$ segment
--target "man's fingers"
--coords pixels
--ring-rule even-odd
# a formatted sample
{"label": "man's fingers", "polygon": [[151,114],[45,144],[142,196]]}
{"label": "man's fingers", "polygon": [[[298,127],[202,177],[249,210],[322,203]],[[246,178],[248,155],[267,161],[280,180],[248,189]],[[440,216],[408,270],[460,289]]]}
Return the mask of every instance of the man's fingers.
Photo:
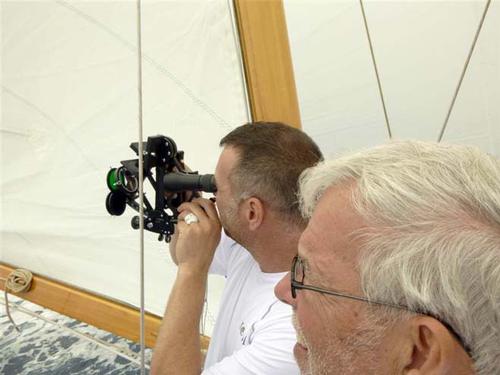
{"label": "man's fingers", "polygon": [[197,198],[190,202],[186,202],[180,205],[178,209],[179,213],[179,218],[182,219],[190,212],[194,214],[200,219],[206,217],[212,220],[218,220],[218,216],[217,211],[213,202],[209,200],[202,198]]}
{"label": "man's fingers", "polygon": [[176,233],[177,233],[179,237],[183,237],[182,236],[186,231],[188,228],[188,224],[187,224],[183,221],[178,221],[176,229]]}
{"label": "man's fingers", "polygon": [[194,200],[193,201],[201,206],[209,218],[212,220],[218,219],[218,214],[214,204],[211,200],[204,199],[199,198]]}
{"label": "man's fingers", "polygon": [[190,211],[197,217],[199,221],[202,221],[204,219],[209,219],[209,217],[205,211],[203,207],[195,203],[190,207]]}

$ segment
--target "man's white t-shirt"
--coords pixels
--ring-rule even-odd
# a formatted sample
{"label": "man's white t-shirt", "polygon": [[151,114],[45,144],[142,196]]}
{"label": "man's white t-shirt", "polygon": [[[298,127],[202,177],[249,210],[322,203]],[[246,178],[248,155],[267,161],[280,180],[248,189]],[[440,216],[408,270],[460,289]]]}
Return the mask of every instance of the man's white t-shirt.
{"label": "man's white t-shirt", "polygon": [[245,375],[249,374],[270,375],[288,375],[299,374],[299,370],[293,356],[293,347],[296,341],[296,334],[291,322],[292,308],[278,300],[274,294],[274,287],[286,273],[263,273],[257,263],[248,251],[223,233],[210,269],[211,273],[220,274],[226,276],[226,284],[221,300],[219,312],[207,354],[203,375]]}

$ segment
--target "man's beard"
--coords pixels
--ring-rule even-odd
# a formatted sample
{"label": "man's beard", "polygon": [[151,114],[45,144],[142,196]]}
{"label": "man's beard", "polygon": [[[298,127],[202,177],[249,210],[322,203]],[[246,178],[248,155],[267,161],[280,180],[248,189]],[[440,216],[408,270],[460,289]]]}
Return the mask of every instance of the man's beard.
{"label": "man's beard", "polygon": [[241,232],[241,227],[240,220],[238,216],[238,206],[236,202],[230,202],[224,209],[219,211],[219,215],[221,223],[225,233],[228,236],[240,244],[244,245],[244,237]]}
{"label": "man's beard", "polygon": [[376,321],[376,318],[363,319],[353,330],[349,336],[344,338],[337,337],[336,332],[331,328],[325,330],[321,338],[311,345],[310,341],[304,335],[294,314],[293,319],[293,323],[297,333],[297,341],[308,349],[306,358],[300,363],[297,361],[301,370],[301,375],[319,375],[340,374],[344,375],[355,374],[382,374],[382,366],[384,359],[379,357],[377,350],[380,347],[382,339],[387,328],[387,325]]}

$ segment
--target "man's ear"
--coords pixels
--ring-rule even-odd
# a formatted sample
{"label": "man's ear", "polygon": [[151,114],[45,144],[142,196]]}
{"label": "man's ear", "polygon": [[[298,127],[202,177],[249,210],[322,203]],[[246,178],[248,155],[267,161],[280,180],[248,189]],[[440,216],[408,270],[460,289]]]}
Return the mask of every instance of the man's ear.
{"label": "man's ear", "polygon": [[406,366],[404,370],[404,374],[409,375],[437,374],[473,374],[470,358],[457,340],[449,330],[441,323],[432,317],[424,316],[419,316],[411,319],[408,323],[410,331],[410,337],[412,349],[405,361]]}
{"label": "man's ear", "polygon": [[243,211],[244,217],[248,224],[248,228],[253,231],[260,227],[264,219],[265,213],[265,209],[264,205],[262,201],[256,197],[247,198],[243,204]]}

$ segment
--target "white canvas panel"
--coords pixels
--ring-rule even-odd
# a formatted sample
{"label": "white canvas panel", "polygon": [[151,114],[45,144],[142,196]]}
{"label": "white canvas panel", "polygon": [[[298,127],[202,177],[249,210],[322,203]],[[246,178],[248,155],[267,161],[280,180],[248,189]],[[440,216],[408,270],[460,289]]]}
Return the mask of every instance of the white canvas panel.
{"label": "white canvas panel", "polygon": [[[484,8],[485,1],[432,1],[428,2],[414,1],[401,1],[391,2],[367,1],[365,9],[387,105],[391,126],[395,138],[413,138],[429,140],[437,140],[455,89],[465,62]],[[494,25],[495,19],[488,17],[487,23]],[[475,107],[469,107],[473,112]]]}
{"label": "white canvas panel", "polygon": [[[135,305],[139,305],[139,233],[131,228],[130,219],[135,213],[129,207],[123,216],[111,217],[104,208],[104,201],[108,191],[105,178],[110,166],[118,167],[120,161],[137,157],[128,145],[138,139],[137,39],[136,2],[94,2],[36,1],[32,2],[2,2],[2,113],[1,136],[1,260],[94,292]],[[248,121],[244,85],[228,1],[194,1],[143,1],[143,136],[162,134],[172,137],[186,154],[186,163],[202,173],[213,173],[219,152],[218,143],[221,137],[234,127]],[[146,232],[146,309],[161,315],[175,275],[175,267],[170,260],[166,244],[157,241],[155,234]],[[215,315],[221,280],[212,280],[210,286]]]}
{"label": "white canvas panel", "polygon": [[492,1],[472,59],[469,66],[443,138],[444,141],[475,145],[495,155],[500,156],[500,28],[500,4]]}
{"label": "white canvas panel", "polygon": [[327,156],[361,147],[366,147],[383,142],[387,137],[387,130],[383,127],[384,121],[383,113],[378,96],[376,83],[358,1],[289,1],[284,3],[302,121],[303,129],[312,136]]}
{"label": "white canvas panel", "polygon": [[[310,1],[290,0],[285,2],[286,13],[303,126],[322,147],[326,155],[383,143],[388,136],[360,5],[358,1]],[[393,138],[437,140],[483,11],[486,1],[363,1],[392,131]],[[475,144],[499,156],[499,124],[498,92],[500,85],[499,64],[500,26],[497,3],[492,3],[443,140]]]}

